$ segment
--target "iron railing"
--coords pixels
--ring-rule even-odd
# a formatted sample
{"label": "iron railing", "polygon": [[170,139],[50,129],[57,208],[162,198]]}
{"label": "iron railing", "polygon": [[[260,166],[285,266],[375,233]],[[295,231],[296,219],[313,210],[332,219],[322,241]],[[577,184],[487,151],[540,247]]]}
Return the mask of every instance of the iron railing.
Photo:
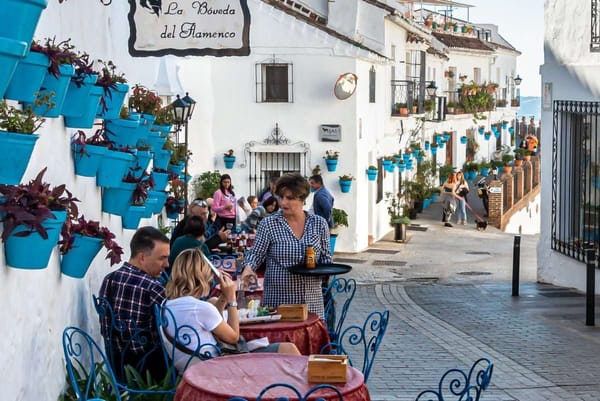
{"label": "iron railing", "polygon": [[[424,96],[420,94],[423,92],[422,88],[424,88],[423,84],[413,80],[391,80],[391,98],[392,102],[391,107],[391,115],[400,115],[397,104],[406,104],[410,114],[421,114],[424,110]],[[416,109],[412,108],[416,105]]]}

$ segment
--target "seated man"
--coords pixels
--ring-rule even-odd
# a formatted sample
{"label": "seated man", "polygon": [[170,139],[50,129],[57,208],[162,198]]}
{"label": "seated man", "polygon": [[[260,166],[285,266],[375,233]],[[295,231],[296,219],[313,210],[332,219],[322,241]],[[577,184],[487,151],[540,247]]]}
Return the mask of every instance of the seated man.
{"label": "seated man", "polygon": [[187,214],[177,225],[174,229],[170,241],[172,245],[178,237],[184,235],[184,229],[189,216],[198,216],[203,219],[205,226],[205,243],[209,249],[217,248],[220,243],[225,242],[230,231],[226,230],[217,223],[209,218],[210,214],[208,202],[202,199],[196,199],[190,203]]}
{"label": "seated man", "polygon": [[[169,246],[169,239],[154,227],[141,227],[135,232],[130,244],[131,255],[129,261],[124,263],[119,269],[108,274],[104,279],[100,289],[99,296],[107,300],[113,310],[114,316],[118,321],[127,323],[125,327],[119,327],[119,330],[112,328],[112,359],[117,366],[112,366],[119,380],[123,380],[124,374],[121,370],[120,362],[124,361],[123,365],[133,365],[148,371],[155,380],[162,380],[166,374],[166,368],[153,311],[154,305],[162,303],[165,299],[165,288],[158,279],[163,269],[168,268]],[[110,315],[100,319],[101,333],[106,340],[111,330]],[[134,336],[136,331],[142,331],[144,339]],[[146,372],[139,372],[144,378]]]}

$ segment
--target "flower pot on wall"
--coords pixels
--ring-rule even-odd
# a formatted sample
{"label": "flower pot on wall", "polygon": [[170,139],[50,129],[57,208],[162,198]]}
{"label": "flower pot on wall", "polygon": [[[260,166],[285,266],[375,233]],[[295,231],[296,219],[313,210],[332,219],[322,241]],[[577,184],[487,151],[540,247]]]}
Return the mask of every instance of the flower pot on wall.
{"label": "flower pot on wall", "polygon": [[374,169],[367,169],[366,172],[369,181],[375,181],[377,177],[377,173],[378,171]]}
{"label": "flower pot on wall", "polygon": [[161,125],[153,124],[151,131],[157,131],[164,137],[165,137],[170,133],[172,126],[173,125]]}
{"label": "flower pot on wall", "polygon": [[176,164],[169,164],[167,170],[172,173],[176,175],[180,175],[184,169],[185,168],[185,164],[184,162],[180,162]]}
{"label": "flower pot on wall", "polygon": [[107,147],[86,144],[84,149],[80,145],[72,144],[72,153],[75,169],[75,174],[87,177],[95,177],[100,166],[102,160],[108,149]]}
{"label": "flower pot on wall", "polygon": [[107,133],[110,139],[113,140],[118,147],[135,147],[140,139],[148,140],[148,136],[144,136],[144,130],[139,130],[140,120],[134,119],[119,119],[109,120],[105,124]]}
{"label": "flower pot on wall", "polygon": [[171,151],[164,149],[159,150],[161,151],[154,152],[153,161],[153,167],[159,169],[166,170],[172,153]]}
{"label": "flower pot on wall", "polygon": [[[98,74],[86,74],[83,78],[83,82],[76,82],[73,78],[69,83],[64,103],[61,112],[64,117],[79,117],[85,114],[89,105],[88,99],[94,87],[94,85],[98,78]],[[97,106],[97,103],[94,109],[94,117]]]}
{"label": "flower pot on wall", "polygon": [[150,174],[155,183],[155,188],[157,191],[161,191],[165,190],[169,180],[169,174],[167,173],[162,173],[154,171]]}
{"label": "flower pot on wall", "polygon": [[460,139],[460,143],[463,144],[467,144],[468,140],[469,139],[465,136],[461,136]]}
{"label": "flower pot on wall", "polygon": [[162,134],[160,131],[152,130],[149,133],[147,141],[151,151],[155,153],[161,151],[163,146],[166,142],[167,136]]}
{"label": "flower pot on wall", "polygon": [[19,61],[21,59],[25,56],[27,45],[26,43],[3,37],[0,37],[0,97],[3,97],[10,83]]}
{"label": "flower pot on wall", "polygon": [[119,187],[104,188],[102,192],[102,211],[108,213],[122,216],[126,214],[131,204],[133,194],[136,184],[134,183],[129,183],[121,182],[121,186]]}
{"label": "flower pot on wall", "polygon": [[137,150],[134,156],[134,160],[130,166],[131,166],[132,173],[135,178],[140,178],[147,168],[152,157],[151,153],[149,151],[145,151]]}
{"label": "flower pot on wall", "polygon": [[48,238],[44,239],[38,232],[34,231],[30,235],[21,237],[15,235],[28,230],[23,226],[19,226],[15,228],[4,244],[6,260],[6,263],[12,267],[24,269],[41,269],[46,268],[53,249],[57,244],[61,228],[66,219],[66,212],[52,211],[56,219],[51,218],[42,222],[42,226],[47,230]]}
{"label": "flower pot on wall", "polygon": [[225,166],[228,169],[232,169],[234,165],[236,158],[235,156],[224,156],[223,158]]}
{"label": "flower pot on wall", "polygon": [[331,172],[335,172],[337,168],[338,163],[338,159],[328,158],[325,159],[327,170],[327,171]]}
{"label": "flower pot on wall", "polygon": [[130,153],[111,150],[108,150],[105,154],[100,164],[96,177],[97,178],[96,182],[98,186],[107,187],[119,187],[122,179],[127,173],[130,164],[134,159],[134,155]]}
{"label": "flower pot on wall", "polygon": [[27,48],[32,40],[41,14],[47,5],[47,0],[3,0],[0,10],[0,21],[3,21],[0,25],[0,37],[9,38],[26,43]]}
{"label": "flower pot on wall", "polygon": [[102,239],[83,235],[75,233],[76,234],[72,234],[74,240],[72,249],[62,257],[61,264],[61,273],[74,278],[83,278],[88,270],[91,263],[102,247]]}
{"label": "flower pot on wall", "polygon": [[136,113],[131,113],[131,117],[139,119],[138,135],[143,138],[147,138],[153,125],[156,118],[155,116],[150,114]]}
{"label": "flower pot on wall", "polygon": [[26,102],[25,106],[32,105],[34,112],[38,115],[42,115],[46,117],[53,118],[58,117],[62,110],[70,80],[74,73],[74,67],[69,64],[64,64],[59,66],[59,73],[57,77],[47,71],[41,86],[39,93],[38,98],[47,94],[54,93],[50,101],[55,105],[49,108],[47,105],[35,106],[31,103]]}
{"label": "flower pot on wall", "polygon": [[350,192],[352,181],[353,180],[341,180],[340,178],[339,182],[340,188],[342,193],[346,193]]}
{"label": "flower pot on wall", "polygon": [[330,234],[330,252],[332,256],[333,256],[335,249],[338,234]]}
{"label": "flower pot on wall", "polygon": [[35,95],[39,90],[46,75],[46,72],[50,62],[48,56],[42,53],[36,52],[30,52],[25,58],[20,60],[17,66],[4,96],[9,99],[26,102],[33,102],[35,99]]}
{"label": "flower pot on wall", "polygon": [[92,86],[89,96],[83,100],[82,108],[84,111],[82,115],[75,117],[65,117],[65,126],[71,128],[78,128],[87,129],[92,128],[96,117],[96,111],[100,102],[100,99],[103,92],[103,88],[98,86]]}
{"label": "flower pot on wall", "polygon": [[[151,218],[154,213],[155,213],[154,211],[159,205],[162,209],[162,203],[159,203],[159,202],[158,198],[154,197],[153,197],[149,195],[145,202],[144,207],[145,205],[145,212],[142,217],[145,218]],[[159,213],[161,209],[158,209],[160,210],[156,213]]]}
{"label": "flower pot on wall", "polygon": [[180,214],[179,211],[175,210],[176,211],[171,210],[167,210],[166,213],[167,218],[174,220],[178,219]]}
{"label": "flower pot on wall", "polygon": [[134,230],[138,228],[141,219],[146,212],[145,206],[135,206],[131,205],[128,209],[126,213],[122,217],[122,227],[125,229],[132,229]]}
{"label": "flower pot on wall", "polygon": [[96,117],[104,119],[114,119],[118,118],[126,95],[130,87],[126,84],[117,83],[115,88],[110,87],[106,88],[102,87],[102,93],[100,101],[96,111]]}
{"label": "flower pot on wall", "polygon": [[[168,195],[165,191],[157,191],[151,190],[153,191],[148,191],[148,199],[146,202],[147,209],[151,209],[152,213],[157,214],[161,212],[164,204]],[[158,201],[155,203],[150,203],[147,201],[151,198],[154,198]]]}
{"label": "flower pot on wall", "polygon": [[19,184],[25,172],[36,142],[39,136],[34,134],[10,133],[11,132],[0,131],[0,153],[2,156],[2,160],[0,164],[0,183],[14,185]]}

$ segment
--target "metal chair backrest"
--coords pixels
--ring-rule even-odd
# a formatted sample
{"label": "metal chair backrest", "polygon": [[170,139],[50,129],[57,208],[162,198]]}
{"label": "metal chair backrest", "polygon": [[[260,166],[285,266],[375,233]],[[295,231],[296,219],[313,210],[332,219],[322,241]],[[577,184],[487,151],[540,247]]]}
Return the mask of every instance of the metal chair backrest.
{"label": "metal chair backrest", "polygon": [[[187,324],[181,325],[177,324],[174,313],[164,304],[154,306],[154,312],[162,345],[170,361],[175,365],[171,371],[175,374],[182,374],[189,365],[198,361],[202,361],[221,355],[221,351],[217,345],[201,342],[201,338],[197,330],[193,327]],[[183,363],[176,361],[183,360]]]}
{"label": "metal chair backrest", "polygon": [[356,325],[349,326],[343,330],[336,340],[324,346],[321,350],[321,354],[328,354],[347,355],[350,365],[354,367],[355,357],[362,354],[362,371],[365,383],[367,382],[374,361],[378,350],[381,344],[388,325],[389,315],[389,310],[382,311],[384,312],[374,311],[369,314],[362,326]]}
{"label": "metal chair backrest", "polygon": [[[317,385],[308,390],[303,396],[298,389],[291,385],[286,383],[275,383],[265,387],[259,394],[256,399],[256,401],[262,401],[267,392],[268,392],[275,388],[282,388],[289,389],[292,395],[288,397],[277,393],[277,401],[289,401],[291,400],[306,401],[310,398],[316,401],[321,401],[325,400],[324,396],[326,395],[330,397],[332,395],[336,396],[338,401],[343,401],[343,397],[339,390],[335,386],[328,384],[323,384]],[[247,399],[239,397],[232,397],[227,401],[248,401]],[[320,398],[315,399],[310,397],[316,396],[320,394]],[[269,395],[268,399],[273,399],[274,394]]]}
{"label": "metal chair backrest", "polygon": [[[348,279],[340,277],[336,277],[331,282],[326,289],[324,295],[324,313],[328,331],[332,342],[336,341],[342,329],[350,305],[354,297],[356,289],[356,282],[353,278]],[[343,302],[341,308],[336,307],[336,304],[340,304],[339,300]]]}
{"label": "metal chair backrest", "polygon": [[208,255],[208,257],[215,267],[228,273],[234,278],[236,278],[239,271],[238,263],[236,255],[228,255],[222,256],[214,254]]}
{"label": "metal chair backrest", "polygon": [[493,364],[488,358],[480,358],[473,364],[468,373],[456,368],[450,369],[443,374],[439,382],[437,390],[427,390],[423,391],[417,396],[416,401],[427,401],[431,400],[444,401],[455,399],[459,401],[479,401],[483,393],[488,387],[491,381],[493,370]]}
{"label": "metal chair backrest", "polygon": [[109,400],[121,401],[120,388],[106,356],[98,345],[87,332],[79,328],[70,326],[64,329],[62,339],[63,350],[65,358],[67,373],[77,400],[85,401],[90,400]]}

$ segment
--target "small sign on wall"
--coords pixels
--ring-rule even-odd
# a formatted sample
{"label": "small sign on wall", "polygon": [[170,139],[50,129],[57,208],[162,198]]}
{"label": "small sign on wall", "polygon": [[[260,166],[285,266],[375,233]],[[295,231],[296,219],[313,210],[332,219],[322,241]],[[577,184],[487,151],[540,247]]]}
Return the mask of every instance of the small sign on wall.
{"label": "small sign on wall", "polygon": [[489,190],[490,193],[494,194],[498,194],[502,193],[502,187],[490,187]]}
{"label": "small sign on wall", "polygon": [[250,16],[247,0],[202,0],[198,1],[182,0],[129,0],[130,10],[128,17],[130,26],[129,51],[131,55],[140,57],[172,54],[177,56],[196,55],[227,56],[246,56],[250,54],[249,40]]}
{"label": "small sign on wall", "polygon": [[324,124],[320,125],[319,132],[319,136],[321,141],[341,141],[341,126],[332,124]]}

